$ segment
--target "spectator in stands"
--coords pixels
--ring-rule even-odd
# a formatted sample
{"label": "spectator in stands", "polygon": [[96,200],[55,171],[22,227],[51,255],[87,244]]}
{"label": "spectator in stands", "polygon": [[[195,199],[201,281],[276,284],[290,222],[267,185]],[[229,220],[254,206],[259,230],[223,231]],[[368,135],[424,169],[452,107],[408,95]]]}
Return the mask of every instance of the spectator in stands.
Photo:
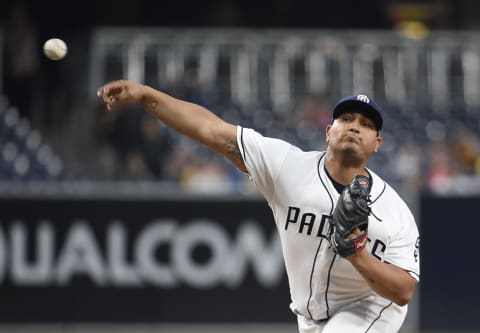
{"label": "spectator in stands", "polygon": [[147,113],[141,121],[141,134],[140,147],[137,147],[141,152],[147,168],[154,178],[154,179],[159,180],[163,178],[163,170],[165,162],[172,149],[172,143],[170,138],[167,133],[167,130],[164,125]]}
{"label": "spectator in stands", "polygon": [[312,124],[316,126],[316,130],[322,130],[331,122],[330,107],[327,99],[325,95],[320,93],[307,93],[304,97],[300,102],[294,112],[298,122]]}
{"label": "spectator in stands", "polygon": [[476,168],[477,160],[479,159],[480,147],[478,138],[476,137],[474,133],[464,126],[459,126],[452,140],[452,154],[455,158],[457,168],[460,173],[468,175],[475,175],[477,172]]}
{"label": "spectator in stands", "polygon": [[224,164],[215,158],[197,158],[195,162],[183,168],[181,183],[184,188],[192,192],[211,194],[226,193],[231,192],[233,183],[230,181],[229,176]]}
{"label": "spectator in stands", "polygon": [[[114,179],[151,180],[161,180],[169,176],[164,175],[164,168],[168,163],[173,143],[165,127],[150,115],[134,110],[124,110],[127,112],[112,113],[106,114],[97,109],[95,127],[96,148],[100,157],[95,162],[102,171],[103,178]],[[129,137],[125,136],[125,132],[129,133]]]}
{"label": "spectator in stands", "polygon": [[422,187],[422,163],[424,151],[417,144],[407,143],[396,153],[394,160],[390,161],[389,166],[394,177],[398,177],[400,181],[411,189],[417,189]]}
{"label": "spectator in stands", "polygon": [[437,143],[430,146],[427,150],[429,154],[429,164],[426,176],[426,188],[430,190],[434,193],[441,194],[448,193],[450,186],[450,180],[453,174],[452,161],[448,145],[444,143]]}
{"label": "spectator in stands", "polygon": [[321,93],[308,93],[300,101],[294,111],[295,121],[292,123],[295,127],[296,134],[300,140],[304,140],[303,145],[313,148],[314,147],[321,147],[325,148],[323,137],[321,134],[324,128],[331,122],[330,107],[326,96]]}
{"label": "spectator in stands", "polygon": [[455,131],[452,137],[444,142],[437,143],[431,146],[426,148],[430,156],[426,180],[426,189],[437,195],[453,194],[458,195],[468,195],[478,193],[478,184],[480,183],[479,170],[479,141],[475,134],[461,124]]}

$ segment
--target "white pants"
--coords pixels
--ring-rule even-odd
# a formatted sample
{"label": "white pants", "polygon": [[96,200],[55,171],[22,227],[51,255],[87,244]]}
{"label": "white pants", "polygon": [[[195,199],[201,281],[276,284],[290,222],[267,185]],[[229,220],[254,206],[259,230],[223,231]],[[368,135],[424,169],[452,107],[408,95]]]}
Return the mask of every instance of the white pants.
{"label": "white pants", "polygon": [[358,301],[339,309],[327,321],[318,322],[308,319],[300,315],[297,315],[299,331],[301,333],[341,333],[345,332],[352,333],[393,333],[398,332],[405,318],[407,310],[407,306],[401,307],[393,303],[386,303],[384,298],[381,303],[378,297],[368,297]]}

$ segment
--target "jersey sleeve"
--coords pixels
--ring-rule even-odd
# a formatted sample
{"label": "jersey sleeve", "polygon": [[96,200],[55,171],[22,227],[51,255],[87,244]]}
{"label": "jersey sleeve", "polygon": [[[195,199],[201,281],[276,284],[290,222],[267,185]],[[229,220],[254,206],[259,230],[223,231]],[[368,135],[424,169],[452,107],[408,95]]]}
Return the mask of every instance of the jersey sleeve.
{"label": "jersey sleeve", "polygon": [[395,265],[405,270],[418,281],[420,280],[420,255],[419,251],[420,239],[418,231],[413,215],[410,212],[403,217],[405,223],[400,230],[391,241],[385,254],[385,260],[390,263]]}
{"label": "jersey sleeve", "polygon": [[294,148],[294,146],[282,140],[262,136],[261,134],[252,129],[237,126],[237,142],[239,147],[249,176],[259,191],[263,194],[267,201],[271,201],[275,191],[275,182],[280,172],[280,170],[290,149]]}

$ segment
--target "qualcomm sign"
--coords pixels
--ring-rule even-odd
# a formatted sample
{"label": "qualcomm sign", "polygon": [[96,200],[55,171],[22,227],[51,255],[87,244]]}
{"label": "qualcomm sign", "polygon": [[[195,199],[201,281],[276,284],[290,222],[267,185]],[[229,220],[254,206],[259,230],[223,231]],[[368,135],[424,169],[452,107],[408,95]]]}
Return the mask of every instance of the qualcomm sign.
{"label": "qualcomm sign", "polygon": [[[172,219],[161,219],[145,224],[140,231],[133,236],[124,223],[120,221],[113,221],[102,230],[102,240],[96,235],[89,222],[80,220],[75,221],[59,234],[58,226],[48,221],[42,221],[33,228],[20,220],[0,225],[0,289],[7,279],[13,286],[69,286],[77,276],[87,278],[96,286],[131,287],[152,286],[160,288],[172,288],[181,284],[189,287],[203,289],[217,286],[236,287],[243,282],[248,272],[252,272],[253,276],[262,287],[276,287],[284,275],[284,267],[279,238],[275,232],[267,239],[264,232],[255,221],[245,221],[240,224],[234,237],[230,236],[221,224],[209,219],[195,219],[182,224]],[[200,263],[193,256],[194,249],[200,246],[207,248],[210,256]],[[159,260],[158,252],[167,247],[166,260]]]}

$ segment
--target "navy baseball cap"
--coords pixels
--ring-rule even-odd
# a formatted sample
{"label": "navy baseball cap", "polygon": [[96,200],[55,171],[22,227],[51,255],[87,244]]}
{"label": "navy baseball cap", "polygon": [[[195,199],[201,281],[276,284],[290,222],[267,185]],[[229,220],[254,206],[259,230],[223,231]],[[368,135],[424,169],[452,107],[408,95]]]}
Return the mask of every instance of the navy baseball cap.
{"label": "navy baseball cap", "polygon": [[374,100],[369,97],[365,95],[355,95],[343,98],[337,103],[333,110],[333,119],[335,119],[340,115],[345,112],[359,111],[371,118],[376,126],[378,131],[382,130],[383,124],[383,110]]}

